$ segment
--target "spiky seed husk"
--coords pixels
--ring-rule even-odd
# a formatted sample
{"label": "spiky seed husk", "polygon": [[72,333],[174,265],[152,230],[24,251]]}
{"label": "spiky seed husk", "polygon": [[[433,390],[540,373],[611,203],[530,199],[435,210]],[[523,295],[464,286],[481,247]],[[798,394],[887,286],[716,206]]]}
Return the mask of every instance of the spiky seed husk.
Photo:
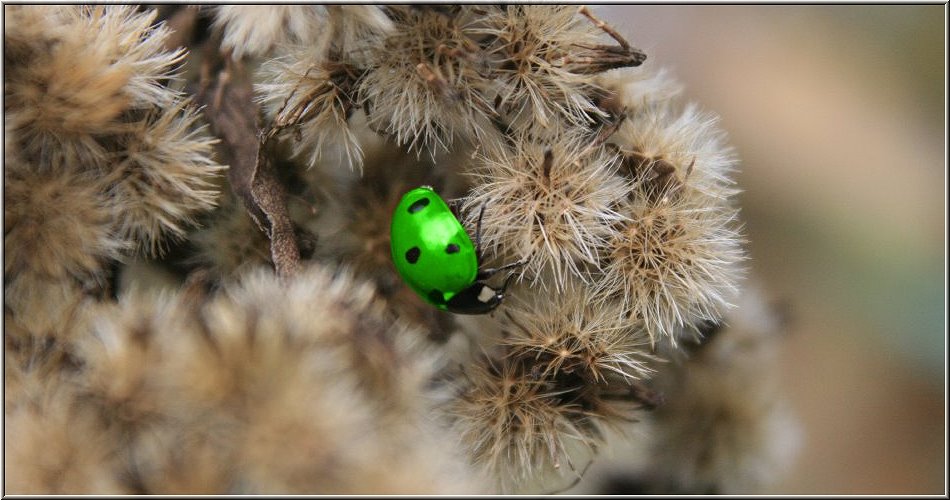
{"label": "spiky seed husk", "polygon": [[471,9],[464,6],[456,16],[448,16],[431,9],[393,7],[389,11],[393,26],[378,46],[365,47],[368,71],[358,85],[359,104],[365,108],[370,128],[393,135],[396,142],[418,152],[426,150],[433,154],[440,150],[448,150],[457,136],[491,150],[501,147],[501,139],[492,123],[494,112],[485,95],[485,87],[491,83],[481,73],[483,53],[473,39]]}
{"label": "spiky seed husk", "polygon": [[350,167],[362,165],[362,151],[358,140],[348,123],[356,108],[356,82],[359,76],[357,67],[329,55],[321,57],[312,57],[313,49],[303,46],[286,55],[265,61],[258,72],[263,82],[255,85],[255,90],[272,120],[272,125],[276,130],[287,129],[293,139],[294,155],[306,157],[308,166],[313,167],[326,155],[327,150],[337,150],[339,159],[344,160]]}
{"label": "spiky seed husk", "polygon": [[550,139],[576,128],[587,129],[596,123],[596,118],[607,116],[593,102],[602,92],[591,75],[570,66],[571,55],[582,48],[597,45],[603,33],[587,20],[578,15],[576,6],[536,5],[524,5],[490,10],[479,27],[478,34],[489,38],[491,44],[487,50],[494,62],[493,74],[502,85],[497,90],[496,109],[500,110],[509,126],[516,135]]}
{"label": "spiky seed husk", "polygon": [[442,430],[426,417],[429,407],[423,391],[432,371],[433,358],[419,347],[420,333],[388,320],[371,287],[320,267],[306,269],[288,283],[261,269],[202,301],[191,295],[126,295],[111,314],[102,316],[81,351],[87,363],[77,379],[79,401],[89,405],[123,437],[123,455],[130,458],[121,474],[131,474],[144,492],[247,492],[406,493],[471,491],[478,489],[464,481],[464,466],[441,446]]}
{"label": "spiky seed husk", "polygon": [[211,209],[217,204],[218,190],[214,179],[226,168],[217,164],[211,155],[215,140],[208,133],[205,127],[198,124],[200,116],[188,101],[181,101],[174,106],[161,110],[155,109],[129,124],[132,129],[123,138],[114,164],[110,165],[109,179],[114,181],[108,193],[120,216],[118,231],[144,251],[153,255],[161,252],[163,240],[166,236],[179,237],[184,235],[186,225],[193,223],[195,214]]}
{"label": "spiky seed husk", "polygon": [[634,187],[618,210],[626,219],[615,228],[603,264],[603,283],[627,304],[633,317],[641,319],[654,339],[667,338],[675,343],[683,329],[707,320],[717,321],[736,293],[744,259],[737,219],[738,213],[731,198],[736,192],[730,176],[735,163],[731,150],[724,145],[722,132],[716,126],[716,120],[690,106],[681,115],[666,107],[649,108],[628,121],[615,136],[622,156],[620,171],[634,180]]}
{"label": "spiky seed husk", "polygon": [[520,274],[543,286],[551,284],[539,280],[543,269],[553,269],[555,288],[563,288],[566,279],[572,276],[586,280],[590,266],[596,268],[598,253],[602,251],[613,233],[612,225],[625,219],[618,211],[617,203],[625,197],[629,187],[622,177],[616,175],[617,157],[600,148],[589,149],[576,144],[562,143],[549,146],[529,143],[516,153],[498,158],[482,157],[482,167],[473,174],[475,185],[466,202],[466,219],[469,227],[476,227],[479,210],[484,206],[481,237],[483,248],[491,248],[495,254],[528,260]]}
{"label": "spiky seed husk", "polygon": [[729,311],[718,332],[687,359],[679,354],[677,361],[667,366],[658,381],[667,398],[667,403],[655,413],[651,449],[652,460],[648,473],[654,476],[655,493],[688,493],[707,492],[744,494],[758,491],[776,477],[777,471],[788,467],[799,447],[800,431],[783,397],[776,367],[783,327],[774,309],[768,304],[761,288],[754,286],[746,289],[739,297],[737,307]]}
{"label": "spiky seed husk", "polygon": [[324,6],[314,5],[272,5],[268,6],[240,5],[222,5],[214,7],[214,26],[223,30],[222,47],[231,51],[231,56],[236,59],[246,56],[261,56],[267,54],[277,45],[295,43],[311,43],[317,39],[320,32],[325,30],[326,11]]}
{"label": "spiky seed husk", "polygon": [[62,173],[45,172],[25,166],[11,166],[4,174],[5,191],[4,202],[4,274],[6,280],[15,280],[22,274],[50,281],[74,280],[78,282],[100,279],[105,264],[120,256],[127,244],[113,232],[114,208],[100,197],[107,184],[92,175],[69,171]]}

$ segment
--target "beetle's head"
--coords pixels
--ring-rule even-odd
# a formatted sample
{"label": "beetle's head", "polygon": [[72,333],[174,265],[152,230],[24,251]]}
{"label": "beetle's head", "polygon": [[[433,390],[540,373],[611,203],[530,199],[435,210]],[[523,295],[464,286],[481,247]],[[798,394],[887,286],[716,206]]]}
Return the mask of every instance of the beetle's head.
{"label": "beetle's head", "polygon": [[505,295],[505,290],[506,286],[499,290],[494,289],[483,282],[477,281],[470,286],[456,294],[445,304],[448,311],[458,314],[485,314],[490,312],[500,305]]}

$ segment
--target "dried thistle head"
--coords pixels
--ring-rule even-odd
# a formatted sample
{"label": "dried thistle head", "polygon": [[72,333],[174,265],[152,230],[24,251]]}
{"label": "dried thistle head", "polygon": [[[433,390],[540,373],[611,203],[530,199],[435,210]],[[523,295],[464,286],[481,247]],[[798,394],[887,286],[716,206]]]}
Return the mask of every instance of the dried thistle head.
{"label": "dried thistle head", "polygon": [[391,7],[388,11],[394,25],[377,46],[366,46],[367,71],[358,84],[359,104],[365,108],[370,128],[392,135],[398,143],[418,152],[425,149],[433,153],[450,148],[455,138],[460,137],[489,149],[499,148],[500,138],[492,121],[494,111],[485,96],[485,88],[490,82],[484,75],[483,53],[474,39],[472,8],[464,6],[448,14],[435,9],[408,7]]}
{"label": "dried thistle head", "polygon": [[93,22],[77,22],[64,7],[13,6],[7,10],[9,32],[4,34],[9,41],[5,55],[4,111],[12,125],[5,131],[15,137],[13,141],[26,157],[37,158],[35,168],[55,168],[77,164],[94,165],[104,160],[104,149],[91,132],[108,133],[116,131],[116,117],[130,105],[131,96],[123,90],[130,81],[132,69],[128,64],[116,63],[116,47],[110,43],[97,43],[98,30],[93,28]]}
{"label": "dried thistle head", "polygon": [[14,132],[26,157],[39,159],[33,163],[39,168],[57,168],[80,165],[86,168],[108,161],[108,146],[103,143],[109,136],[123,132],[121,114],[127,110],[151,106],[166,107],[180,98],[177,92],[167,87],[166,80],[175,76],[177,66],[184,58],[184,50],[166,51],[163,44],[170,32],[162,25],[153,25],[156,11],[140,13],[130,6],[59,6],[54,9],[18,8],[11,11],[11,28],[16,48],[5,56],[9,82],[5,89],[5,109],[15,124]]}
{"label": "dried thistle head", "polygon": [[498,158],[482,157],[483,166],[473,174],[475,185],[466,202],[468,223],[472,227],[476,226],[481,207],[485,206],[481,229],[482,245],[498,254],[509,255],[528,260],[521,273],[544,286],[551,284],[539,280],[544,269],[554,270],[554,286],[560,290],[569,276],[587,278],[589,267],[597,268],[597,254],[604,248],[612,234],[612,225],[624,219],[617,209],[617,202],[624,198],[629,189],[627,182],[616,174],[617,157],[600,148],[585,148],[578,144],[564,143],[547,146],[531,142],[515,153]]}
{"label": "dried thistle head", "polygon": [[119,257],[126,246],[125,241],[114,234],[112,223],[115,209],[100,197],[106,184],[102,180],[88,174],[74,172],[54,173],[40,171],[25,165],[7,165],[4,177],[5,190],[4,203],[4,280],[15,280],[21,275],[53,281],[74,280],[81,282],[100,278],[107,263]]}
{"label": "dried thistle head", "polygon": [[635,186],[618,210],[625,218],[616,228],[602,264],[604,285],[624,300],[634,317],[642,320],[653,338],[668,338],[675,342],[682,329],[706,320],[717,321],[735,293],[742,271],[739,265],[744,258],[737,221],[738,212],[729,199],[735,192],[730,176],[735,161],[712,117],[700,114],[693,106],[678,115],[666,107],[647,110],[635,116],[616,135],[622,157],[620,171],[634,180]]}
{"label": "dried thistle head", "polygon": [[575,470],[567,451],[575,445],[592,446],[583,432],[565,414],[580,413],[581,409],[560,398],[558,392],[544,381],[525,377],[518,363],[507,359],[496,361],[485,358],[466,367],[466,384],[448,409],[463,444],[469,451],[475,464],[483,468],[494,481],[497,488],[508,491],[538,475],[560,470],[563,465]]}
{"label": "dried thistle head", "polygon": [[4,448],[4,468],[5,488],[7,492],[20,495],[79,494],[131,494],[130,489],[126,488],[115,474],[119,459],[118,448],[119,438],[88,408],[74,404],[73,393],[66,382],[48,386],[43,380],[32,379],[24,382],[31,386],[25,389],[19,405],[5,408],[4,425],[7,435]]}
{"label": "dried thistle head", "polygon": [[132,468],[118,474],[131,474],[140,489],[154,493],[189,492],[407,493],[465,491],[464,466],[440,446],[441,430],[425,417],[430,408],[424,393],[434,361],[419,344],[421,334],[387,318],[371,287],[322,267],[304,269],[292,280],[284,281],[264,270],[251,273],[211,297],[193,289],[177,295],[131,294],[122,298],[112,314],[104,315],[82,347],[85,369],[76,379],[79,399],[127,437],[122,442]]}
{"label": "dried thistle head", "polygon": [[629,321],[620,302],[605,298],[594,289],[575,283],[570,292],[544,298],[534,295],[531,300],[510,303],[506,312],[512,325],[509,335],[501,341],[508,347],[506,355],[523,359],[539,377],[554,379],[561,373],[576,376],[591,385],[611,382],[620,384],[647,378],[655,371],[653,350],[641,324]]}
{"label": "dried thistle head", "polygon": [[654,62],[648,61],[641,66],[608,72],[597,75],[597,85],[604,89],[605,94],[598,106],[615,115],[625,112],[631,114],[635,114],[648,107],[668,105],[682,95],[683,87],[674,77],[668,68],[658,68]]}
{"label": "dried thistle head", "polygon": [[655,405],[651,392],[640,383],[654,373],[656,360],[648,337],[639,325],[626,319],[619,301],[606,300],[596,291],[575,281],[565,294],[533,294],[521,286],[515,297],[531,296],[531,300],[515,300],[508,303],[503,320],[482,327],[501,329],[498,343],[482,356],[468,362],[454,382],[460,394],[447,405],[447,411],[475,463],[505,491],[527,491],[532,487],[547,488],[583,473],[578,466],[588,462],[596,450],[604,444],[608,429],[617,429],[634,418],[638,410]]}
{"label": "dried thistle head", "polygon": [[254,86],[266,112],[272,119],[272,126],[275,131],[286,129],[292,134],[295,155],[307,157],[307,163],[311,168],[325,155],[327,150],[338,149],[339,160],[345,160],[350,166],[362,164],[362,152],[357,135],[350,127],[349,121],[357,107],[356,100],[356,86],[360,73],[357,67],[340,58],[337,53],[313,57],[313,49],[301,46],[280,57],[267,60],[261,65],[259,72],[262,82]]}
{"label": "dried thistle head", "polygon": [[800,445],[800,431],[782,395],[776,364],[784,326],[774,307],[767,303],[762,290],[757,287],[749,287],[738,297],[737,307],[727,313],[723,323],[707,325],[707,339],[693,351],[687,360],[684,355],[665,367],[657,382],[667,396],[666,403],[654,413],[651,455],[653,459],[647,472],[657,493],[750,493],[758,490],[790,464]]}
{"label": "dried thistle head", "polygon": [[[221,169],[210,157],[211,139],[196,126],[198,115],[181,93],[170,86],[177,78],[177,67],[186,53],[182,50],[168,51],[163,47],[170,31],[162,25],[152,25],[157,12],[140,13],[128,6],[63,6],[41,10],[45,21],[34,20],[30,8],[16,9],[14,26],[26,26],[15,36],[17,49],[9,54],[10,86],[5,89],[5,112],[11,116],[11,143],[24,164],[38,170],[87,172],[100,178],[104,185],[98,198],[113,211],[111,226],[118,238],[156,254],[166,232],[179,236],[195,212],[212,207],[216,191],[209,182]],[[43,21],[48,31],[35,28]]]}
{"label": "dried thistle head", "polygon": [[113,181],[109,189],[109,195],[119,214],[118,231],[144,251],[153,255],[161,252],[163,239],[169,235],[180,238],[184,235],[186,225],[194,222],[194,214],[214,208],[219,193],[215,180],[225,167],[218,165],[212,157],[212,145],[216,142],[198,122],[201,115],[186,101],[180,101],[170,108],[162,109],[155,108],[129,123],[130,132],[122,137],[115,160],[109,167],[108,178]]}
{"label": "dried thistle head", "polygon": [[267,54],[277,45],[292,43],[305,43],[317,40],[319,32],[325,29],[326,7],[318,5],[220,5],[214,7],[214,27],[223,30],[222,48],[231,51],[232,58],[239,59],[246,55],[251,56],[259,56]]}
{"label": "dried thistle head", "polygon": [[576,6],[538,5],[521,5],[489,9],[478,32],[488,38],[488,51],[493,62],[493,75],[499,83],[493,103],[516,136],[552,139],[569,131],[590,129],[609,115],[596,104],[606,93],[597,84],[595,74],[617,67],[639,65],[643,54],[631,48],[624,42],[620,47],[600,44],[603,32],[597,24],[580,16]]}

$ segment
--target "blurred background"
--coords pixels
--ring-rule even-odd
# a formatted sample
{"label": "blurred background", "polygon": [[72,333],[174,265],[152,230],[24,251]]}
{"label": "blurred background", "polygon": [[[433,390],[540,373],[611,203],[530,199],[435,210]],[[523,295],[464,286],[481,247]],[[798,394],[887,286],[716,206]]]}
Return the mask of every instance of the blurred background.
{"label": "blurred background", "polygon": [[805,440],[794,467],[765,494],[946,494],[946,156],[945,5],[654,6],[602,5],[594,10],[658,65],[669,68],[685,87],[684,96],[719,114],[742,161],[738,178],[753,279],[762,281],[770,294],[790,305],[792,325],[784,346],[782,377]]}

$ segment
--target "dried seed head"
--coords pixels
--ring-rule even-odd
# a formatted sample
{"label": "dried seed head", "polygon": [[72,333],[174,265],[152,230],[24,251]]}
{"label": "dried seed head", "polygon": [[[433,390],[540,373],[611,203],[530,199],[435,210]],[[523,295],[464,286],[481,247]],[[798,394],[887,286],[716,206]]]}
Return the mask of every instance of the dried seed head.
{"label": "dried seed head", "polygon": [[241,59],[244,55],[259,56],[267,54],[277,45],[288,43],[302,44],[316,41],[320,32],[325,31],[326,7],[318,5],[220,5],[214,7],[214,26],[223,30],[222,48],[230,50],[233,59]]}
{"label": "dried seed head", "polygon": [[57,494],[121,495],[132,493],[114,472],[119,468],[117,451],[119,440],[101,420],[87,408],[74,404],[72,392],[64,381],[53,387],[44,387],[44,381],[28,380],[25,392],[28,403],[6,408],[4,422],[6,433],[4,471],[6,492],[19,495],[28,494],[44,495]]}
{"label": "dried seed head", "polygon": [[594,24],[580,16],[576,6],[537,5],[524,5],[492,10],[486,17],[478,33],[492,40],[488,50],[493,63],[493,73],[500,84],[495,105],[516,136],[552,138],[574,128],[588,129],[607,115],[594,102],[603,92],[596,84],[592,74],[608,69],[600,65],[604,61],[606,46],[599,43],[603,32]]}
{"label": "dried seed head", "polygon": [[378,5],[327,5],[330,28],[324,34],[324,41],[316,45],[320,47],[328,47],[329,51],[345,54],[349,62],[362,67],[366,67],[367,55],[364,47],[371,45],[377,45],[381,43],[381,38],[394,29],[394,23],[387,14],[387,7]]}
{"label": "dried seed head", "polygon": [[116,132],[115,118],[130,105],[130,96],[123,90],[130,81],[132,67],[115,62],[117,41],[100,38],[89,22],[71,22],[70,7],[42,7],[14,6],[8,10],[9,42],[5,51],[5,113],[12,125],[6,130],[13,135],[23,157],[32,159],[36,168],[55,168],[76,164],[93,165],[106,160],[106,153],[93,134]]}
{"label": "dried seed head", "polygon": [[[75,171],[90,172],[101,176],[109,194],[102,199],[118,216],[111,227],[122,238],[155,254],[165,231],[180,236],[194,212],[212,206],[215,193],[208,181],[220,168],[209,157],[211,140],[193,127],[198,116],[177,91],[168,86],[185,51],[166,52],[163,45],[170,32],[164,27],[152,25],[157,12],[140,13],[128,6],[65,6],[46,11],[49,32],[35,30],[37,20],[13,23],[25,26],[25,33],[17,33],[13,55],[34,54],[33,58],[10,60],[11,78],[5,101],[13,126],[6,129],[16,137],[11,141],[23,162],[38,170]],[[16,9],[14,18],[21,19],[27,10]]]}
{"label": "dried seed head", "polygon": [[130,79],[124,91],[129,97],[133,108],[163,107],[170,106],[182,99],[181,93],[170,86],[170,81],[178,80],[179,68],[187,53],[184,49],[169,51],[164,45],[171,32],[164,24],[153,24],[158,11],[150,10],[139,12],[134,6],[123,6],[93,7],[83,6],[70,8],[66,13],[71,22],[76,23],[74,29],[87,29],[96,34],[94,43],[104,45],[109,51],[117,65],[130,68]]}
{"label": "dried seed head", "polygon": [[483,94],[483,88],[490,83],[482,74],[483,54],[473,39],[471,8],[464,7],[454,16],[449,16],[434,9],[394,8],[389,9],[394,28],[381,40],[381,46],[370,45],[365,48],[369,70],[359,83],[359,101],[366,111],[370,128],[393,135],[397,142],[419,152],[425,148],[433,154],[440,149],[448,150],[456,136],[491,150],[501,146],[501,139],[491,122],[494,112]]}
{"label": "dried seed head", "polygon": [[236,278],[252,269],[272,264],[269,241],[265,233],[259,229],[239,200],[228,194],[223,197],[222,203],[203,227],[196,229],[190,233],[189,240],[195,247],[195,252],[189,260],[190,264],[196,265],[208,271],[212,280],[217,281]]}
{"label": "dried seed head", "polygon": [[631,68],[600,74],[597,78],[597,84],[604,89],[609,97],[609,103],[600,103],[599,107],[617,115],[624,110],[631,114],[642,113],[642,109],[647,107],[667,105],[682,94],[683,87],[671,74],[667,68],[656,68],[652,63],[648,62],[638,68]]}
{"label": "dried seed head", "polygon": [[362,165],[362,151],[357,137],[348,123],[356,107],[355,85],[359,76],[357,68],[347,63],[329,56],[315,60],[308,55],[313,49],[301,48],[281,57],[267,60],[261,65],[260,76],[264,83],[257,84],[254,89],[260,97],[266,112],[272,119],[272,128],[276,131],[286,129],[293,135],[294,155],[306,155],[308,164],[311,168],[324,156],[327,150],[337,150],[341,161],[345,160],[350,166]]}
{"label": "dried seed head", "polygon": [[732,177],[738,161],[733,150],[727,143],[725,133],[719,127],[717,115],[701,111],[695,104],[690,104],[680,111],[670,102],[657,101],[657,105],[637,110],[622,125],[612,139],[619,147],[622,157],[621,172],[627,176],[642,181],[652,179],[652,183],[641,183],[640,191],[664,187],[656,178],[674,168],[678,184],[683,184],[682,196],[704,198],[705,202],[714,206],[727,205],[738,192]]}
{"label": "dried seed head", "polygon": [[636,185],[619,210],[627,219],[617,226],[603,264],[605,286],[621,297],[634,317],[642,320],[653,338],[666,337],[676,342],[677,332],[706,320],[717,321],[735,293],[742,270],[739,265],[744,258],[737,221],[738,213],[730,198],[736,191],[729,176],[735,161],[730,150],[723,145],[722,134],[715,126],[715,120],[690,107],[677,117],[667,109],[651,109],[633,118],[617,134],[622,156],[621,171],[633,178]]}
{"label": "dried seed head", "polygon": [[535,296],[533,301],[509,303],[506,313],[514,326],[511,330],[511,335],[502,341],[509,346],[507,355],[524,360],[539,377],[552,379],[561,374],[574,374],[590,384],[611,383],[623,384],[634,380],[648,378],[653,372],[653,356],[649,338],[639,323],[628,319],[622,306],[618,301],[606,300],[595,290],[576,284],[570,293],[558,294],[552,299],[545,295],[545,300]]}
{"label": "dried seed head", "polygon": [[180,99],[179,93],[167,86],[167,80],[175,77],[176,67],[184,57],[184,50],[166,52],[163,45],[170,32],[163,25],[153,26],[156,11],[139,13],[131,6],[59,6],[53,9],[20,8],[11,10],[11,29],[14,48],[4,54],[8,78],[5,88],[5,109],[16,126],[12,130],[23,153],[38,168],[57,168],[80,165],[87,168],[109,161],[107,138],[124,130],[121,115],[126,110],[151,106],[166,107]]}
{"label": "dried seed head", "polygon": [[104,315],[82,347],[85,369],[77,379],[79,397],[125,437],[123,453],[131,458],[142,491],[153,493],[208,491],[212,492],[389,493],[473,491],[474,486],[467,483],[464,466],[441,445],[442,430],[426,417],[431,408],[423,391],[433,371],[434,358],[418,344],[422,334],[386,317],[370,286],[323,268],[305,268],[291,280],[283,280],[264,270],[244,275],[242,283],[227,284],[222,293],[199,300],[190,295],[124,295],[113,313]]}
{"label": "dried seed head", "polygon": [[213,208],[219,193],[214,180],[224,168],[211,159],[212,146],[215,142],[203,127],[197,125],[200,114],[185,100],[169,108],[151,111],[129,124],[131,128],[118,145],[117,158],[106,175],[113,183],[108,192],[119,216],[118,232],[133,242],[142,250],[152,254],[160,253],[164,236],[182,237],[187,224],[193,223],[195,214]]}
{"label": "dried seed head", "polygon": [[27,167],[11,167],[5,172],[4,221],[4,274],[6,280],[16,279],[22,274],[50,281],[76,280],[80,282],[99,278],[108,262],[119,257],[125,246],[124,240],[113,234],[114,209],[102,199],[105,183],[89,175],[72,172],[56,173],[41,172]]}
{"label": "dried seed head", "polygon": [[670,490],[655,493],[717,492],[721,494],[757,492],[776,475],[777,471],[787,468],[800,446],[800,431],[783,398],[776,368],[781,329],[774,310],[770,310],[760,289],[746,289],[738,300],[738,307],[729,311],[716,336],[696,354],[675,364],[670,364],[658,378],[667,397],[666,404],[654,413],[655,421],[649,473],[655,476],[655,483]]}
{"label": "dried seed head", "polygon": [[591,150],[564,143],[548,147],[537,144],[527,144],[515,154],[498,158],[482,157],[483,167],[474,174],[475,185],[466,203],[468,226],[475,227],[480,207],[485,207],[481,230],[482,245],[493,249],[495,253],[529,259],[521,272],[537,283],[544,268],[554,269],[556,287],[562,288],[569,275],[586,278],[588,266],[597,266],[597,256],[612,234],[612,225],[624,219],[617,211],[617,203],[626,196],[630,186],[616,173],[617,158],[598,148]]}
{"label": "dried seed head", "polygon": [[456,429],[474,461],[504,491],[515,490],[522,483],[543,474],[576,469],[568,456],[568,450],[579,444],[585,447],[593,446],[587,433],[580,429],[568,415],[583,413],[582,409],[562,398],[560,393],[543,381],[526,377],[518,363],[505,359],[495,362],[484,359],[467,366],[465,376],[469,383],[451,403],[448,412],[453,416]]}
{"label": "dried seed head", "polygon": [[582,473],[579,468],[604,441],[608,429],[616,429],[633,419],[637,411],[652,404],[640,379],[653,374],[655,358],[647,335],[638,324],[629,322],[618,301],[606,300],[596,291],[575,281],[565,294],[533,294],[523,287],[513,294],[500,321],[480,325],[490,330],[501,329],[501,335],[491,354],[469,361],[455,381],[460,387],[458,396],[446,408],[476,463],[506,491],[519,490],[529,485],[550,490],[552,482],[565,482]]}

